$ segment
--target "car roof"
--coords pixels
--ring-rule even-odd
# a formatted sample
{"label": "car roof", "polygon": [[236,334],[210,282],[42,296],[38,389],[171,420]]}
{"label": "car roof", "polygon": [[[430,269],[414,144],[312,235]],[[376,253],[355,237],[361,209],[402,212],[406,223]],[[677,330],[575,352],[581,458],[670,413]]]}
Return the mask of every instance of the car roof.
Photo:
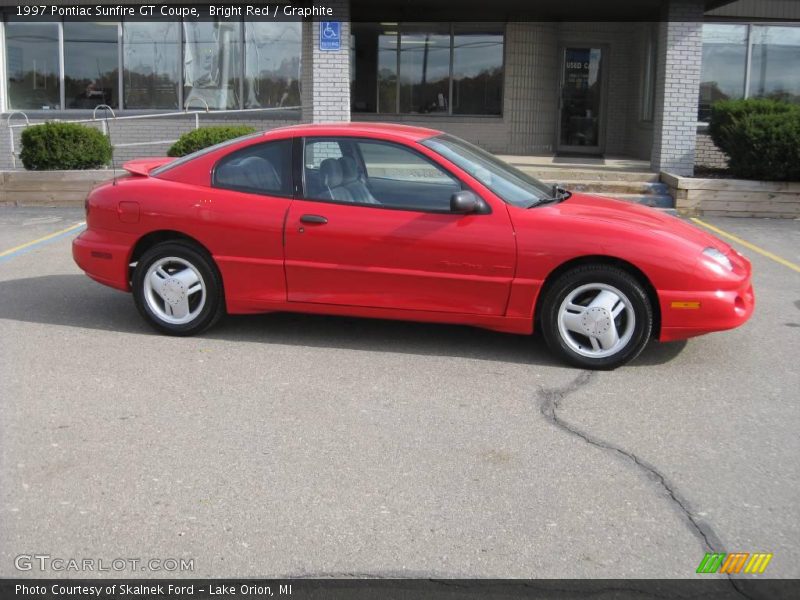
{"label": "car roof", "polygon": [[265,135],[281,132],[290,132],[297,136],[317,136],[322,135],[329,136],[334,135],[376,137],[390,136],[415,141],[442,134],[442,132],[434,129],[391,123],[342,122],[334,123],[299,124],[268,130]]}

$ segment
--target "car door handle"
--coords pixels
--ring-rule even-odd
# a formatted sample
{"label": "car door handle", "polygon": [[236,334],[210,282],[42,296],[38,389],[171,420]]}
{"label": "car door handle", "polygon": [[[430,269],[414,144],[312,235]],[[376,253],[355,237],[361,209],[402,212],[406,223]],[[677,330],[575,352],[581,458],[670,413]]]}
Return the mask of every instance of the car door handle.
{"label": "car door handle", "polygon": [[329,220],[325,217],[320,215],[309,214],[305,214],[300,217],[300,221],[303,223],[314,224],[327,224]]}

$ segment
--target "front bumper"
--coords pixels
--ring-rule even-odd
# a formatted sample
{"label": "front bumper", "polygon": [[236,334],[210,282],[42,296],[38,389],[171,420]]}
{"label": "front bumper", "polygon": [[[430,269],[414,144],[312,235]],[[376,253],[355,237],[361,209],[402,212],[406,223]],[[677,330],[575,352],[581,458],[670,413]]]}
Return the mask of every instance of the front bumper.
{"label": "front bumper", "polygon": [[135,237],[130,235],[118,232],[109,232],[93,229],[87,229],[74,239],[72,246],[73,259],[76,263],[88,276],[102,284],[125,291],[130,291],[128,265]]}
{"label": "front bumper", "polygon": [[662,317],[660,341],[680,340],[712,332],[731,329],[741,326],[752,316],[755,305],[754,291],[749,276],[738,288],[731,290],[699,291],[664,291],[658,293]]}

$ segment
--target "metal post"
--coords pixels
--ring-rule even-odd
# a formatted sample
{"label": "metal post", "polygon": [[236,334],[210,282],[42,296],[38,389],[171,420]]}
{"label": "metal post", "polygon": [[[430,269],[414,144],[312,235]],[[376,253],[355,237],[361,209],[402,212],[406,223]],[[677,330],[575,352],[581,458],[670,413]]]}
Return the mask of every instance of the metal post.
{"label": "metal post", "polygon": [[744,83],[743,98],[749,98],[750,96],[751,73],[753,44],[752,43],[753,26],[749,23],[746,27],[747,34],[746,45],[745,76]]}
{"label": "metal post", "polygon": [[64,61],[65,47],[64,23],[62,19],[58,23],[59,45],[59,94],[60,110],[66,110],[65,72],[65,59]]}
{"label": "metal post", "polygon": [[12,111],[8,116],[6,122],[7,127],[9,131],[10,139],[10,148],[12,160],[12,167],[16,169],[16,156],[14,134],[13,129],[11,125],[11,119],[17,114],[22,115],[25,119],[25,127],[27,128],[30,124],[27,114],[22,111]]}

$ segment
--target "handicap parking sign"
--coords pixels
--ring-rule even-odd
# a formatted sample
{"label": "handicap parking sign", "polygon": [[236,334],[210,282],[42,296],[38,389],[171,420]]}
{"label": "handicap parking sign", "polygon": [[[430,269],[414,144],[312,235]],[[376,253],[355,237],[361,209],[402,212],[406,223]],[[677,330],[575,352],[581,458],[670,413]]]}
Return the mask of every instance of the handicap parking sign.
{"label": "handicap parking sign", "polygon": [[333,51],[340,50],[341,46],[341,22],[322,21],[320,24],[320,50],[325,51]]}

